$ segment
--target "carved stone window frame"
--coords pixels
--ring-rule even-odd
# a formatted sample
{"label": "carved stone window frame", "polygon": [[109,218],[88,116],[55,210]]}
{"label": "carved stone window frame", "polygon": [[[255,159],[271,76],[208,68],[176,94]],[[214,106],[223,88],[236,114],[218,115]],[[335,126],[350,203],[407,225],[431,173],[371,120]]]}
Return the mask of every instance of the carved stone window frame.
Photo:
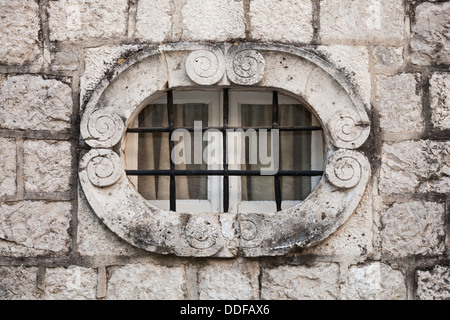
{"label": "carved stone window frame", "polygon": [[[350,84],[338,70],[318,56],[306,50],[288,45],[252,43],[237,44],[177,43],[144,48],[119,65],[97,85],[85,107],[80,124],[82,152],[79,168],[80,182],[87,199],[97,216],[115,234],[133,245],[151,252],[198,257],[272,256],[283,255],[295,249],[304,249],[325,239],[346,221],[359,204],[371,175],[370,164],[365,156],[359,149],[368,138],[370,131],[370,122],[364,105]],[[169,88],[198,88],[202,86],[246,86],[280,90],[306,102],[320,121],[324,131],[325,141],[325,174],[310,195],[297,206],[275,213],[256,214],[248,213],[195,214],[167,211],[154,207],[139,194],[127,178],[124,168],[124,137],[130,121],[147,104]]]}

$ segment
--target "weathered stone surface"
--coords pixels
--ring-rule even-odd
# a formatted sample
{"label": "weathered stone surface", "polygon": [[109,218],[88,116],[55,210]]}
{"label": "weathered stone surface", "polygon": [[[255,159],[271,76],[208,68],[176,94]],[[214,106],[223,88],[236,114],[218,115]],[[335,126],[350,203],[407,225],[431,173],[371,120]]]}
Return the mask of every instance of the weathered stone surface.
{"label": "weathered stone surface", "polygon": [[77,234],[78,238],[78,252],[84,256],[109,256],[113,255],[120,256],[127,256],[139,254],[140,250],[121,240],[104,225],[95,214],[89,205],[81,189],[79,193],[78,210],[78,230]]}
{"label": "weathered stone surface", "polygon": [[71,266],[67,268],[50,268],[46,269],[44,300],[91,300],[95,299],[96,288],[97,284],[97,273],[95,269],[86,268],[75,266]]}
{"label": "weathered stone surface", "polygon": [[341,287],[341,298],[344,300],[406,300],[406,291],[405,278],[401,271],[395,270],[388,265],[378,262],[374,262],[369,264],[360,266],[351,266],[348,273],[348,278]]}
{"label": "weathered stone surface", "polygon": [[8,129],[41,130],[60,131],[69,130],[71,123],[71,118],[73,106],[72,97],[72,91],[69,86],[57,80],[51,79],[45,79],[40,76],[30,75],[20,75],[18,76],[12,76],[0,83],[0,127]]}
{"label": "weathered stone surface", "polygon": [[16,192],[16,164],[17,160],[16,155],[16,143],[14,139],[0,138],[0,150],[3,150],[0,154],[0,197],[7,195],[14,195]]}
{"label": "weathered stone surface", "polygon": [[223,1],[209,0],[187,0],[182,10],[182,17],[184,25],[182,39],[192,41],[200,40],[211,41],[223,41],[245,37],[245,30],[244,7],[242,1],[227,0]]}
{"label": "weathered stone surface", "polygon": [[40,24],[38,3],[33,0],[9,0],[0,2],[0,57],[0,64],[17,65],[34,63],[39,64],[43,62],[39,39]]}
{"label": "weathered stone surface", "polygon": [[331,45],[333,46],[319,46],[317,49],[323,54],[325,54],[329,61],[336,67],[346,75],[356,89],[364,103],[368,106],[370,105],[371,91],[371,84],[369,64],[369,55],[367,47],[360,46]]}
{"label": "weathered stone surface", "polygon": [[430,82],[430,96],[431,118],[433,124],[435,128],[442,129],[450,129],[450,73],[436,73],[431,76]]}
{"label": "weathered stone surface", "polygon": [[422,112],[422,95],[417,88],[418,84],[416,78],[418,75],[404,73],[399,75],[389,76],[377,76],[377,86],[376,101],[378,105],[380,117],[380,126],[383,132],[390,133],[396,133],[421,134],[424,128],[424,122]]}
{"label": "weathered stone surface", "polygon": [[269,300],[335,300],[339,298],[339,266],[334,263],[317,263],[312,266],[281,266],[274,268],[264,268],[262,278],[261,298]]}
{"label": "weathered stone surface", "polygon": [[85,99],[88,93],[92,91],[105,75],[105,73],[114,67],[123,63],[121,56],[131,51],[132,52],[137,50],[138,46],[130,45],[124,45],[122,46],[103,46],[96,48],[85,49],[84,53],[85,69],[80,81],[81,105]]}
{"label": "weathered stone surface", "polygon": [[358,1],[346,0],[342,1],[330,0],[325,0],[320,2],[320,36],[322,41],[326,43],[334,43],[344,41],[356,41],[372,43],[394,42],[399,43],[404,40],[404,9],[402,0],[366,0]]}
{"label": "weathered stone surface", "polygon": [[383,145],[381,157],[381,165],[379,189],[383,194],[399,194],[419,192],[430,192],[445,193],[450,191],[450,142],[444,142],[425,140],[407,141],[396,143],[387,143]]}
{"label": "weathered stone surface", "polygon": [[432,270],[428,271],[417,271],[417,298],[421,300],[450,300],[450,268],[448,267],[437,265]]}
{"label": "weathered stone surface", "polygon": [[173,1],[156,0],[140,0],[137,7],[136,30],[134,37],[143,40],[153,42],[161,42],[167,39],[169,39],[172,33],[172,17],[174,13],[175,6]]}
{"label": "weathered stone surface", "polygon": [[450,40],[449,36],[450,28],[450,2],[434,3],[425,2],[417,6],[415,14],[415,22],[412,27],[411,54],[411,61],[415,64],[421,65],[446,64],[450,64]]}
{"label": "weathered stone surface", "polygon": [[59,1],[49,1],[49,5],[48,9],[49,15],[50,41],[80,41],[92,38],[102,39],[115,38],[119,38],[126,35],[128,23],[128,0],[117,0],[95,1],[82,0],[78,1],[63,0]]}
{"label": "weathered stone surface", "polygon": [[26,140],[24,143],[24,168],[23,166],[25,189],[28,192],[45,192],[70,191],[70,181],[72,169],[71,165],[72,157],[71,146],[70,142],[64,141],[42,140]]}
{"label": "weathered stone surface", "polygon": [[16,267],[0,266],[0,300],[34,300],[40,297],[40,294],[36,287],[36,281],[37,267]]}
{"label": "weathered stone surface", "polygon": [[319,244],[306,250],[304,254],[329,255],[356,256],[369,254],[373,252],[373,236],[374,238],[373,227],[372,198],[370,190],[367,190],[358,207],[348,220],[333,234],[330,237]]}
{"label": "weathered stone surface", "polygon": [[313,35],[312,18],[312,1],[296,0],[268,1],[260,0],[250,1],[250,35],[252,39],[272,42],[309,43],[312,39]]}
{"label": "weathered stone surface", "polygon": [[71,216],[71,202],[22,201],[24,202],[6,203],[0,203],[0,256],[16,256],[45,255],[58,256],[68,253],[70,242],[69,231]]}
{"label": "weathered stone surface", "polygon": [[381,235],[382,253],[389,255],[397,256],[420,255],[434,255],[443,254],[445,250],[444,237],[445,239],[445,204],[440,203],[416,201],[417,202],[395,203],[391,206],[381,213],[381,222],[382,226]]}
{"label": "weathered stone surface", "polygon": [[403,53],[403,47],[376,46],[374,49],[374,60],[376,68],[398,68],[402,67],[404,62]]}
{"label": "weathered stone surface", "polygon": [[259,285],[258,279],[259,273],[259,266],[257,262],[248,261],[239,259],[238,260],[212,263],[200,269],[198,277],[199,298],[202,300],[249,300],[258,299]]}
{"label": "weathered stone surface", "polygon": [[116,267],[111,269],[111,276],[108,282],[107,291],[107,299],[116,300],[175,300],[184,299],[186,294],[186,272],[184,266],[172,267],[162,266],[150,263],[144,264],[131,264],[121,267]]}

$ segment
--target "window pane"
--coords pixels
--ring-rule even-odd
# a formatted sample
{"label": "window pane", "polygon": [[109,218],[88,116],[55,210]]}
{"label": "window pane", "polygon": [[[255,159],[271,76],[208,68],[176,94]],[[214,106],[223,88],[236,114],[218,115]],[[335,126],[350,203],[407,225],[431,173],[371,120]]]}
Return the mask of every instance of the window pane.
{"label": "window pane", "polygon": [[275,201],[274,176],[252,176],[250,177],[242,177],[242,201]]}

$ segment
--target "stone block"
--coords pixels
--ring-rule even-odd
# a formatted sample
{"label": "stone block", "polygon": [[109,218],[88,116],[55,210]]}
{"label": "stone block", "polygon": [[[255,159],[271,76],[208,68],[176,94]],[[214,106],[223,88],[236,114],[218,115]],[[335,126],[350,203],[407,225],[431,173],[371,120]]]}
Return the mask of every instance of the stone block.
{"label": "stone block", "polygon": [[64,141],[42,140],[26,140],[24,143],[24,164],[23,168],[24,174],[25,192],[60,192],[69,191],[71,187],[70,181],[72,170],[72,155],[70,142]]}
{"label": "stone block", "polygon": [[24,202],[6,203],[0,203],[0,256],[10,256],[17,257],[43,255],[60,256],[68,253],[70,244],[69,230],[71,217],[71,202],[22,201]]}
{"label": "stone block", "polygon": [[436,73],[431,76],[430,81],[430,96],[431,118],[434,128],[446,130],[450,129],[450,73]]}
{"label": "stone block", "polygon": [[424,270],[417,270],[417,290],[416,295],[419,300],[450,300],[450,268],[445,266],[436,265],[433,269],[428,271]]}
{"label": "stone block", "polygon": [[41,44],[39,40],[40,25],[39,10],[38,3],[34,0],[8,0],[0,2],[0,58],[0,64],[14,65],[29,64],[33,63],[40,64],[43,62],[41,48]]}
{"label": "stone block", "polygon": [[151,263],[141,264],[131,264],[121,267],[115,267],[111,269],[111,275],[107,287],[107,299],[116,300],[178,300],[185,299],[186,293],[186,272],[184,266],[170,267],[158,265]]}
{"label": "stone block", "polygon": [[403,51],[404,51],[403,47],[378,46],[376,46],[373,51],[374,60],[376,68],[400,68],[404,65]]}
{"label": "stone block", "polygon": [[335,300],[339,299],[339,268],[338,264],[332,263],[317,263],[312,266],[281,266],[273,268],[264,268],[262,278],[261,298],[267,300]]}
{"label": "stone block", "polygon": [[128,24],[128,0],[113,0],[97,1],[81,0],[77,1],[63,0],[58,1],[49,1],[48,11],[49,15],[50,41],[82,41],[88,39],[103,39],[120,38],[126,35]]}
{"label": "stone block", "polygon": [[421,193],[433,192],[440,193],[447,193],[450,189],[450,142],[422,140],[416,141],[407,141],[396,143],[387,143],[383,145],[381,156],[381,165],[379,189],[383,195],[400,194],[420,192]]}
{"label": "stone block", "polygon": [[35,300],[40,297],[40,293],[36,287],[36,283],[37,267],[26,267],[4,266],[0,266],[0,301],[5,300]]}
{"label": "stone block", "polygon": [[422,113],[422,94],[418,89],[418,80],[415,78],[420,76],[418,75],[404,73],[392,76],[387,76],[381,75],[377,77],[377,83],[376,102],[378,106],[380,118],[380,125],[382,132],[398,134],[413,134],[420,135],[424,128],[424,121]]}
{"label": "stone block", "polygon": [[313,31],[312,20],[313,16],[312,1],[306,0],[291,0],[273,1],[255,0],[250,2],[250,35],[252,39],[270,42],[309,43],[313,37]]}
{"label": "stone block", "polygon": [[402,0],[362,0],[358,1],[348,0],[325,0],[320,2],[320,38],[325,43],[339,43],[345,41],[355,41],[367,43],[397,43],[401,44],[404,39],[404,9]]}
{"label": "stone block", "polygon": [[401,271],[395,270],[388,265],[378,262],[374,262],[366,265],[355,265],[350,267],[348,272],[347,279],[341,287],[341,296],[342,300],[404,300],[407,298],[406,293],[405,277]]}
{"label": "stone block", "polygon": [[259,284],[258,280],[259,272],[259,264],[256,262],[238,259],[233,261],[217,262],[217,261],[199,269],[198,281],[199,295],[200,300],[251,300],[258,299],[259,291]]}
{"label": "stone block", "polygon": [[13,195],[16,193],[16,168],[17,164],[16,151],[16,143],[14,139],[0,138],[0,150],[3,150],[0,154],[0,197],[4,196]]}
{"label": "stone block", "polygon": [[136,26],[136,30],[134,37],[142,41],[161,42],[170,38],[172,31],[173,24],[172,23],[172,19],[175,9],[174,2],[161,0],[140,0],[137,7]]}
{"label": "stone block", "polygon": [[225,41],[240,38],[245,38],[245,27],[244,8],[243,1],[227,0],[222,1],[210,0],[187,0],[182,10],[182,16],[184,27],[182,36],[182,40],[191,41]]}
{"label": "stone block", "polygon": [[414,201],[415,202],[395,203],[391,206],[381,213],[381,220],[382,228],[380,233],[381,237],[382,253],[385,254],[400,257],[412,255],[436,255],[443,254],[445,250],[444,237],[445,239],[445,205],[441,203]]}
{"label": "stone block", "polygon": [[425,2],[417,6],[415,13],[415,20],[412,26],[411,53],[411,59],[412,63],[419,65],[450,64],[450,40],[449,36],[450,28],[450,2],[434,3]]}
{"label": "stone block", "polygon": [[71,266],[67,268],[50,268],[46,269],[44,300],[93,300],[96,298],[97,274],[96,269],[87,268],[75,266]]}
{"label": "stone block", "polygon": [[71,87],[60,81],[53,79],[45,79],[40,76],[32,75],[20,75],[8,77],[0,84],[0,117],[0,127],[7,129],[38,130],[64,131],[69,129],[71,124],[71,117],[73,108],[72,93]]}

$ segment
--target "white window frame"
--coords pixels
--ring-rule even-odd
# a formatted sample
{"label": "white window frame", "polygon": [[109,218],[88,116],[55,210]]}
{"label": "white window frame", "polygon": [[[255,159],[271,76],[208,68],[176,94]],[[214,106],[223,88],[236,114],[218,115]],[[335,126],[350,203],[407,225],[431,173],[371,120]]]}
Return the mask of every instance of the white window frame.
{"label": "white window frame", "polygon": [[[195,103],[208,105],[208,127],[219,127],[223,125],[223,91],[218,89],[210,91],[206,90],[176,91],[173,98],[174,105],[181,104]],[[177,211],[203,214],[212,213],[221,213],[223,206],[223,176],[207,176],[208,181],[207,200],[199,199],[177,199]],[[229,213],[265,213],[276,212],[276,202],[272,200],[246,201],[242,199],[242,176],[229,176]],[[229,127],[241,127],[240,107],[244,104],[271,105],[272,91],[264,90],[255,91],[247,90],[243,91],[231,90],[230,94],[229,107]],[[311,146],[311,162],[312,170],[323,170],[323,144],[321,131],[312,131]],[[127,168],[137,168],[138,164],[138,134],[128,134],[125,151],[125,162]],[[164,210],[170,210],[169,200],[147,200],[153,205]],[[301,104],[295,99],[282,94],[278,96],[280,106],[284,104]],[[281,204],[282,210],[287,209],[301,203],[301,200],[284,200]],[[165,95],[149,103],[152,104],[167,104]],[[208,164],[208,170],[217,170],[224,169],[221,165]],[[311,177],[311,192],[321,177]],[[228,164],[229,170],[240,170],[240,164]],[[128,177],[136,188],[137,185],[137,176]],[[313,125],[320,125],[313,114]],[[136,127],[137,116],[132,126]],[[241,152],[245,152],[245,146],[242,146]],[[222,154],[216,155],[222,159]],[[222,146],[215,149],[222,150]]]}

